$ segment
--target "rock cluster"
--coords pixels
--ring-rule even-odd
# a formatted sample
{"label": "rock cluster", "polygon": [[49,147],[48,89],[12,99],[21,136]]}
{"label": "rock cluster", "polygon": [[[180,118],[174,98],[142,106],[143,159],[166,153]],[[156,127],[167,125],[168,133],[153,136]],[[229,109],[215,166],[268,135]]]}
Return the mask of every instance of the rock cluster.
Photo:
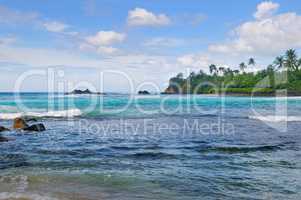
{"label": "rock cluster", "polygon": [[[46,129],[43,123],[37,123],[30,125],[27,123],[31,121],[36,121],[36,119],[19,118],[15,118],[13,122],[13,129],[18,130],[30,131],[37,132],[45,131]],[[11,140],[1,135],[0,136],[0,142],[6,142]],[[0,127],[0,133],[5,131],[9,131],[11,130],[5,127],[1,126]]]}
{"label": "rock cluster", "polygon": [[71,92],[64,93],[66,94],[64,95],[69,95],[73,94],[78,95],[89,94],[93,94],[100,95],[103,93],[97,92],[93,92],[88,89],[84,90],[76,89]]}
{"label": "rock cluster", "polygon": [[148,90],[144,90],[142,91],[138,91],[138,94],[141,95],[150,95],[150,92],[146,91]]}
{"label": "rock cluster", "polygon": [[16,129],[21,129],[27,131],[35,131],[39,132],[44,131],[46,130],[45,126],[41,123],[34,124],[32,125],[28,125],[27,122],[29,121],[33,121],[31,120],[27,120],[23,118],[18,118],[14,119],[14,121],[13,128]]}

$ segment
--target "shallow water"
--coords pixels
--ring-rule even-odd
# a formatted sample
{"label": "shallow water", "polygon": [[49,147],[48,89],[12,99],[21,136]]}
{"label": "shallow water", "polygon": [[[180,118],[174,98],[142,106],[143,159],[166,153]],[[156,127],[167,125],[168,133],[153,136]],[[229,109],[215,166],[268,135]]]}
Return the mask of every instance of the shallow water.
{"label": "shallow water", "polygon": [[[0,111],[1,125],[10,127],[12,123],[8,116],[21,115],[33,115],[40,117],[39,121],[45,124],[47,131],[37,134],[15,131],[3,133],[3,135],[14,140],[0,144],[0,199],[152,199],[301,199],[301,133],[301,98],[269,98],[229,97],[223,98],[211,96],[144,96],[110,95],[103,97],[91,96],[71,96],[39,94],[22,94],[20,100],[15,100],[13,94],[0,94]],[[91,102],[96,104],[90,110],[86,109]],[[128,107],[120,112],[116,109],[122,109],[128,103]],[[20,107],[20,101],[25,107]]]}

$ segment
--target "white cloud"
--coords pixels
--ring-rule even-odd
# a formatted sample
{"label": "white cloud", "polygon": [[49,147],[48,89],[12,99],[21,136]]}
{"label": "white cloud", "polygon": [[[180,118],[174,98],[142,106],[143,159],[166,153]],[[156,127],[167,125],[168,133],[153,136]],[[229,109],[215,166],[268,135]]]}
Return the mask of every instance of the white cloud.
{"label": "white cloud", "polygon": [[[199,52],[201,53],[188,54],[181,56],[177,58],[177,63],[182,69],[181,71],[183,72],[183,68],[188,68],[192,71],[197,71],[201,70],[205,72],[209,73],[209,65],[214,64],[218,67],[222,67],[226,68],[230,67],[232,69],[238,69],[238,64],[242,62],[243,59],[241,57],[229,56],[219,55],[213,54],[209,52]],[[249,67],[248,70],[253,70],[254,67]]]}
{"label": "white cloud", "polygon": [[207,55],[203,54],[186,54],[188,55],[184,55],[177,58],[177,62],[181,65],[187,67],[189,67],[201,69],[201,68],[206,70],[211,63],[212,63]]}
{"label": "white cloud", "polygon": [[86,37],[86,42],[90,44],[95,46],[110,45],[116,43],[123,42],[126,37],[126,35],[125,34],[112,31],[99,31],[96,35],[92,36]]}
{"label": "white cloud", "polygon": [[61,22],[55,21],[46,21],[39,17],[39,15],[35,12],[25,12],[21,11],[13,10],[7,7],[3,6],[0,5],[0,23],[2,23],[8,25],[19,25],[28,23],[31,25],[37,25],[45,29],[50,32],[60,33],[65,35],[72,36],[77,36],[79,32],[71,31],[66,31],[70,26]]}
{"label": "white cloud", "polygon": [[[66,69],[70,69],[77,77],[72,80],[73,83],[76,83],[83,79],[97,86],[99,85],[99,73],[108,70],[112,70],[126,74],[135,85],[147,81],[151,81],[161,86],[163,86],[174,72],[180,70],[172,60],[164,56],[156,56],[144,54],[119,54],[115,56],[110,56],[103,58],[91,58],[82,53],[57,49],[31,48],[26,48],[5,46],[0,48],[0,63],[11,63],[9,68],[16,71],[20,70],[20,65],[24,66],[21,71],[35,69],[45,69],[47,72],[47,68],[52,66],[61,68],[62,70]],[[113,77],[108,74],[105,74],[105,83],[106,91],[125,91],[129,92],[128,88],[129,84],[127,81],[122,85],[118,84],[119,80],[126,78],[118,75]],[[36,81],[32,80],[32,85],[27,88],[28,90],[40,85],[40,80]],[[90,71],[96,76],[97,80],[93,81],[90,73],[85,73]],[[0,84],[6,84],[4,80],[0,80]],[[10,85],[5,85],[8,87],[12,87],[14,83]],[[67,76],[63,79],[67,81]],[[86,72],[79,71],[76,70],[83,70]],[[13,80],[17,80],[15,76]],[[43,88],[39,90],[44,90]]]}
{"label": "white cloud", "polygon": [[279,4],[278,3],[274,3],[270,1],[265,1],[257,5],[257,10],[255,14],[254,12],[254,17],[257,19],[262,19],[267,18],[271,16],[278,10],[279,6]]}
{"label": "white cloud", "polygon": [[96,50],[95,49],[95,47],[89,44],[85,43],[81,43],[80,45],[79,43],[79,48],[80,50],[88,52]]}
{"label": "white cloud", "polygon": [[60,50],[51,49],[35,48],[30,48],[16,47],[6,46],[1,48],[0,49],[0,62],[6,62],[17,63],[28,66],[39,67],[43,67],[61,65],[67,65],[76,67],[77,66],[97,66],[97,61],[93,60],[83,59],[80,55],[66,51]]}
{"label": "white cloud", "polygon": [[[26,66],[37,67],[60,66],[84,67],[89,67],[103,69],[117,69],[125,71],[130,68],[153,71],[157,68],[166,69],[161,67],[168,64],[166,57],[162,56],[155,56],[144,54],[124,54],[112,57],[107,57],[106,59],[100,58],[93,58],[87,57],[83,54],[75,51],[70,51],[53,49],[39,48],[30,48],[7,46],[3,46],[5,47],[0,48],[0,62],[14,63],[18,63]],[[154,71],[160,73],[159,69]]]}
{"label": "white cloud", "polygon": [[235,36],[227,42],[218,44],[214,44],[209,46],[209,51],[230,54],[237,54],[268,55],[273,56],[280,53],[285,50],[291,48],[301,48],[301,39],[300,35],[301,27],[301,16],[292,12],[277,15],[273,15],[269,17],[246,22],[234,29]]}
{"label": "white cloud", "polygon": [[45,22],[43,25],[47,31],[54,32],[58,33],[63,32],[69,27],[69,25],[56,21],[53,21],[49,22]]}
{"label": "white cloud", "polygon": [[126,36],[126,34],[120,33],[113,31],[100,31],[95,35],[86,37],[84,40],[85,41],[81,44],[80,45],[80,49],[86,51],[93,51],[99,54],[114,54],[118,52],[119,50],[116,48],[112,47],[113,44],[118,43],[119,43],[125,40]]}
{"label": "white cloud", "polygon": [[134,8],[136,9],[132,10],[129,11],[127,21],[128,25],[133,26],[162,26],[170,24],[170,19],[164,14],[155,14],[142,8]]}
{"label": "white cloud", "polygon": [[110,47],[105,46],[101,46],[97,48],[97,52],[100,54],[113,54],[118,52],[118,49],[113,47],[108,46]]}
{"label": "white cloud", "polygon": [[79,48],[81,51],[91,53],[91,52],[96,53],[102,55],[106,54],[107,55],[112,55],[120,52],[119,49],[115,48],[111,46],[95,46],[85,43],[81,43],[79,46]]}
{"label": "white cloud", "polygon": [[0,23],[3,23],[9,25],[18,25],[27,23],[31,23],[31,26],[35,24],[44,28],[48,31],[53,32],[59,33],[71,36],[75,36],[78,35],[78,32],[72,31],[66,31],[70,26],[61,22],[55,21],[46,21],[40,18],[37,12],[23,12],[11,9],[7,7],[3,6],[0,5]]}

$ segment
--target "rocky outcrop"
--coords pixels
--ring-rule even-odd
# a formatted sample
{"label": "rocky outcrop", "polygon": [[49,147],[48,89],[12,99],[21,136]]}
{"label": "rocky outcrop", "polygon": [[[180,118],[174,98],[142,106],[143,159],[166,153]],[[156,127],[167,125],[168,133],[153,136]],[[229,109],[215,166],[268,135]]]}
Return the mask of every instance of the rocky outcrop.
{"label": "rocky outcrop", "polygon": [[169,86],[165,91],[160,94],[178,94],[180,93],[176,91],[174,87]]}
{"label": "rocky outcrop", "polygon": [[23,130],[28,131],[34,131],[38,132],[45,131],[46,130],[45,126],[41,123],[37,124],[35,124],[23,129]]}
{"label": "rocky outcrop", "polygon": [[71,91],[73,92],[68,92],[64,94],[66,95],[75,94],[79,95],[84,94],[95,94],[100,95],[103,93],[97,92],[93,92],[88,89],[84,90],[74,89],[76,90]]}
{"label": "rocky outcrop", "polygon": [[24,129],[28,127],[28,125],[24,119],[22,118],[16,118],[14,119],[13,128],[16,129]]}
{"label": "rocky outcrop", "polygon": [[[41,123],[30,125],[28,125],[26,120],[22,118],[18,118],[14,119],[14,121],[13,128],[15,129],[19,129],[27,131],[34,131],[39,132],[44,131],[46,130],[45,126]],[[28,120],[31,121],[37,121],[35,120]]]}
{"label": "rocky outcrop", "polygon": [[138,91],[138,94],[141,95],[150,95],[150,92],[149,92],[145,90],[141,91]]}
{"label": "rocky outcrop", "polygon": [[[9,139],[1,135],[0,136],[0,143],[3,142],[8,142],[9,140]],[[0,126],[0,132],[9,131],[9,129],[2,126]]]}
{"label": "rocky outcrop", "polygon": [[1,126],[0,127],[0,132],[9,131],[9,129],[5,127]]}
{"label": "rocky outcrop", "polygon": [[36,118],[32,117],[23,117],[23,118],[27,123],[30,122],[37,122],[38,120]]}

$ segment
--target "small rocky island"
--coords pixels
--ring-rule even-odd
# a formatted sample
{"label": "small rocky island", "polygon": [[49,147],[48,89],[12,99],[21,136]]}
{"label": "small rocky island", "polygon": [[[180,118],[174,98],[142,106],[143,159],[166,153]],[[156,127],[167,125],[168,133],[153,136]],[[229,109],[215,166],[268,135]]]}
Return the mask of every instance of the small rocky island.
{"label": "small rocky island", "polygon": [[88,89],[83,90],[77,89],[73,90],[72,92],[68,92],[64,94],[67,95],[73,95],[71,94],[80,95],[87,94],[94,95],[92,94],[96,95],[94,94],[99,95],[103,94],[102,93],[98,92],[93,92]]}
{"label": "small rocky island", "polygon": [[150,92],[149,92],[145,90],[141,91],[138,91],[138,94],[141,95],[150,95]]}

